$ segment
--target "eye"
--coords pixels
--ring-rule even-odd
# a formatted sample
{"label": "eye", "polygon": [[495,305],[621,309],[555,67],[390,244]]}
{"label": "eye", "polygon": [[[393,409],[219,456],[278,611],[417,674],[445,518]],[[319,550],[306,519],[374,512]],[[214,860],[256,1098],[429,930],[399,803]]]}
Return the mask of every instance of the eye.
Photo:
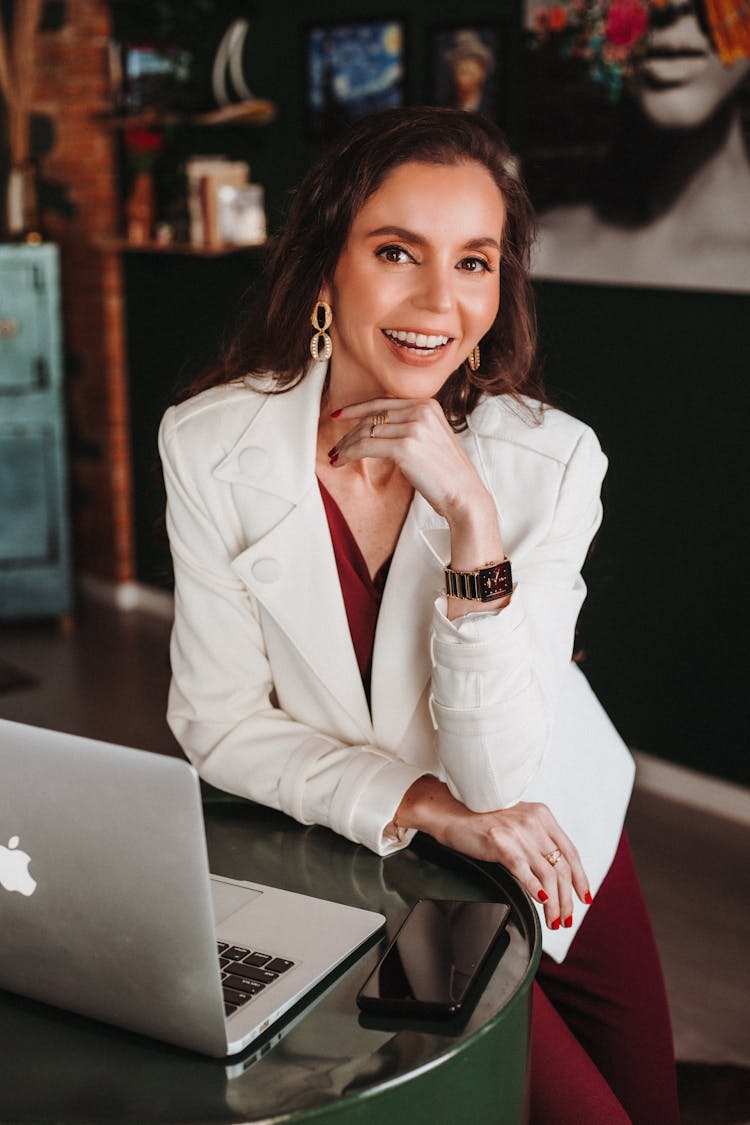
{"label": "eye", "polygon": [[402,264],[414,260],[410,254],[403,247],[396,245],[388,245],[378,249],[375,255],[392,264]]}
{"label": "eye", "polygon": [[461,260],[459,264],[459,268],[467,272],[475,273],[484,272],[493,272],[493,268],[487,260],[481,257],[471,256]]}

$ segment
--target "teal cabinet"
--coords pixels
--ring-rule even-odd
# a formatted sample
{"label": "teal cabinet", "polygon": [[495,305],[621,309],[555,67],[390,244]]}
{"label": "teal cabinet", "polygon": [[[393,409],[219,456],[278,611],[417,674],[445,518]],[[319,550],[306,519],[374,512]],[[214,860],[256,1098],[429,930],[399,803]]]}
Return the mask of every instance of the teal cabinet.
{"label": "teal cabinet", "polygon": [[62,388],[62,359],[59,256],[56,245],[0,246],[0,615],[1,619],[62,615],[71,611],[71,571],[64,410]]}

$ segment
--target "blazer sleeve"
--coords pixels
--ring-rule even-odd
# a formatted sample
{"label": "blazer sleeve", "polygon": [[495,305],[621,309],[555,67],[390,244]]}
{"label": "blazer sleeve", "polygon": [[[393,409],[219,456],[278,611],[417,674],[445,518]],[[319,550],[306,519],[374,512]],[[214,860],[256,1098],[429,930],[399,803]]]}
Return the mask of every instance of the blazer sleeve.
{"label": "blazer sleeve", "polygon": [[502,611],[470,614],[451,622],[446,615],[446,598],[437,599],[431,628],[432,682],[430,709],[437,736],[437,753],[452,793],[476,812],[508,807],[521,799],[547,753],[554,753],[550,738],[561,682],[572,656],[576,621],[587,591],[580,571],[601,519],[600,487],[608,463],[593,432],[585,427],[562,473],[552,520],[544,537],[514,563],[514,590],[509,604]]}
{"label": "blazer sleeve", "polygon": [[187,756],[207,781],[222,789],[282,811],[303,823],[324,825],[384,856],[410,842],[412,832],[397,840],[386,831],[405,791],[426,771],[415,768],[378,747],[346,744],[298,721],[275,705],[274,686],[257,606],[248,590],[231,569],[231,555],[217,521],[203,501],[194,470],[180,451],[173,407],[169,409],[160,426],[159,443],[167,494],[167,526],[175,576],[175,617],[170,646],[172,673],[167,712],[168,723]]}

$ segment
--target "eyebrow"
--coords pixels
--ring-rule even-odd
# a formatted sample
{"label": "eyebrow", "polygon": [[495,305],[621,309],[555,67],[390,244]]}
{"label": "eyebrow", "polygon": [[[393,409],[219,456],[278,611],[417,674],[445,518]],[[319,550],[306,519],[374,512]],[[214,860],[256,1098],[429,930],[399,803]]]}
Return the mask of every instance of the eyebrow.
{"label": "eyebrow", "polygon": [[[421,246],[427,245],[428,239],[414,232],[395,226],[384,226],[368,232],[367,238],[390,236]],[[501,248],[500,243],[494,238],[486,236],[469,240],[464,245],[464,249],[479,249],[489,246],[500,252]]]}

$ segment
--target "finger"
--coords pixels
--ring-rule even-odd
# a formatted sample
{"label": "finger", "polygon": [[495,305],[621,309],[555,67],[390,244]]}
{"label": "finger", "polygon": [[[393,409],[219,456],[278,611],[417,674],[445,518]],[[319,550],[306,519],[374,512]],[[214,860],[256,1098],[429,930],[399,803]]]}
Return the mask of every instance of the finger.
{"label": "finger", "polygon": [[570,868],[563,855],[553,869],[557,880],[561,925],[565,928],[571,928],[573,917],[573,891]]}
{"label": "finger", "polygon": [[553,875],[548,875],[540,866],[536,871],[531,865],[527,863],[518,878],[533,899],[543,904],[545,921],[549,929],[557,929],[560,925],[560,909],[557,880]]}
{"label": "finger", "polygon": [[555,851],[555,845],[551,842],[550,845],[544,844],[544,851],[540,854],[536,867],[538,876],[549,898],[550,907],[554,902],[554,915],[550,921],[550,928],[555,929],[559,928],[570,914],[572,902],[569,878],[566,885],[565,871],[559,871],[561,860],[553,866],[545,856]]}
{"label": "finger", "polygon": [[389,425],[377,426],[371,438],[369,423],[365,429],[358,427],[339,441],[330,453],[337,466],[366,457],[377,457],[395,459],[403,450],[397,443],[399,439],[407,438],[409,434],[406,426]]}
{"label": "finger", "polygon": [[577,848],[563,830],[558,826],[556,832],[559,847],[563,854],[568,865],[572,884],[579,899],[587,904],[591,898],[588,878],[582,864]]}
{"label": "finger", "polygon": [[[379,417],[377,412],[368,411],[366,415],[357,421],[350,430],[343,434],[329,452],[329,458],[336,454],[340,454],[346,445],[350,445],[355,441],[367,439],[376,435],[386,436],[386,428],[404,424],[411,416],[407,407],[399,410],[380,411],[380,420],[375,420]],[[388,434],[393,437],[392,428]],[[381,419],[385,413],[386,421]],[[343,419],[346,421],[355,419]]]}
{"label": "finger", "polygon": [[537,837],[529,841],[526,848],[529,859],[529,869],[532,875],[542,887],[546,899],[536,898],[544,902],[545,918],[550,928],[555,929],[560,927],[563,907],[560,896],[562,883],[558,880],[556,869],[546,858],[546,854],[555,850],[551,840]]}
{"label": "finger", "polygon": [[573,842],[556,820],[551,812],[544,806],[539,806],[542,817],[546,824],[552,840],[556,841],[553,846],[561,851],[569,866],[572,883],[576,893],[582,902],[590,904],[591,899],[588,878],[582,864],[578,851]]}
{"label": "finger", "polygon": [[406,400],[383,397],[363,401],[358,403],[346,404],[332,411],[330,417],[340,420],[358,420],[372,414],[382,413],[413,405],[413,400]]}

